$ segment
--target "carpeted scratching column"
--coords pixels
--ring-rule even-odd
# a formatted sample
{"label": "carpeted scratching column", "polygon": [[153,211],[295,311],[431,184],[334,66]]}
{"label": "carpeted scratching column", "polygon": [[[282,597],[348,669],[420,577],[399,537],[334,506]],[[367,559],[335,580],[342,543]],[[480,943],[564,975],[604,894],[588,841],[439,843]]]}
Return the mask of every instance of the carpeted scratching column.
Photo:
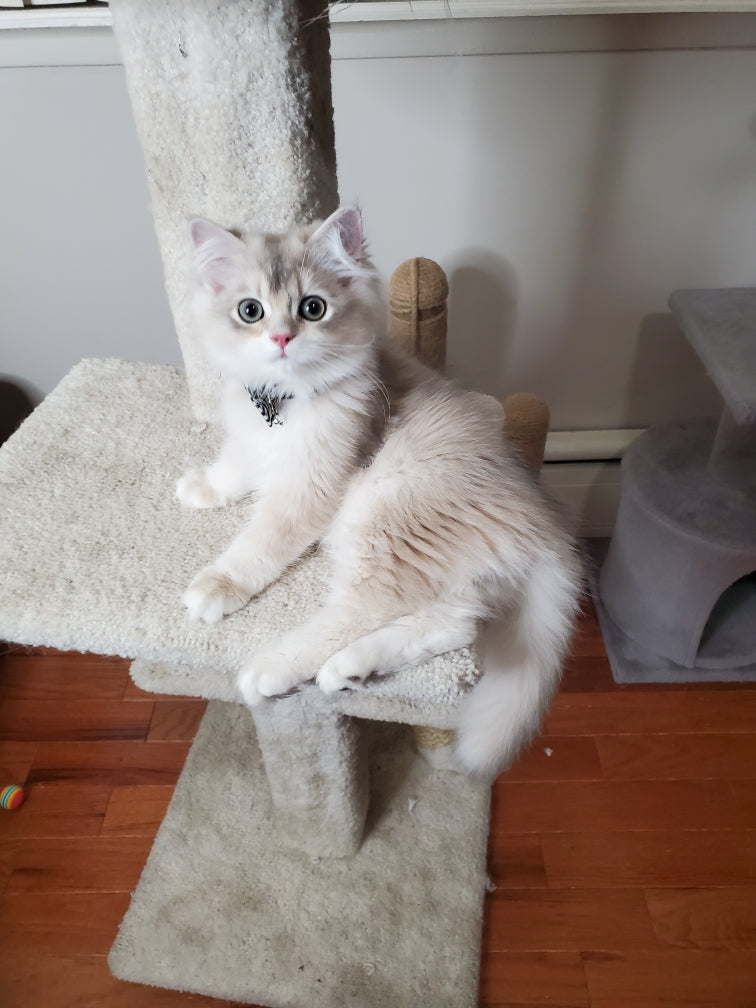
{"label": "carpeted scratching column", "polygon": [[185,364],[193,411],[200,421],[213,421],[215,414],[215,384],[193,330],[185,281],[188,249],[187,220],[202,215],[232,229],[249,222],[261,229],[273,231],[330,214],[338,204],[331,89],[329,25],[322,0],[192,0],[111,0],[114,28],[126,73],[129,95],[144,157],[156,233],[164,268],[166,288]]}
{"label": "carpeted scratching column", "polygon": [[[192,410],[199,421],[212,423],[216,415],[217,377],[208,364],[193,325],[186,285],[189,217],[205,216],[233,229],[247,223],[273,231],[330,214],[338,204],[330,73],[329,23],[321,0],[160,0],[112,0],[114,27],[125,68],[130,99],[144,156],[155,227],[164,268],[165,283],[184,360]],[[348,854],[359,846],[367,800],[365,776],[359,766],[358,724],[345,717],[307,717],[302,704],[287,705],[285,715],[272,703],[254,715],[271,791],[288,839],[314,854]]]}
{"label": "carpeted scratching column", "polygon": [[368,771],[360,721],[339,712],[325,696],[314,690],[295,694],[284,701],[273,699],[264,701],[252,710],[258,740],[274,806],[275,824],[282,843],[316,857],[343,857],[355,853],[360,847],[368,805]]}

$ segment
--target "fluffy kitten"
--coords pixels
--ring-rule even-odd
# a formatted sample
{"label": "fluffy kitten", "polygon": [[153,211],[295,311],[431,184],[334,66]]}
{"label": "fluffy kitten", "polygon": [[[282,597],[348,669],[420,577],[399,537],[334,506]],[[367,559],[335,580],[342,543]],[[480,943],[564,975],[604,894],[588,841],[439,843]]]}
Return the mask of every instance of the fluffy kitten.
{"label": "fluffy kitten", "polygon": [[252,657],[238,674],[241,696],[250,705],[314,678],[326,693],[473,642],[483,621],[497,624],[496,647],[488,647],[484,675],[462,707],[458,737],[458,759],[471,772],[489,777],[507,765],[536,730],[557,686],[577,604],[579,578],[572,543],[555,522],[536,485],[509,454],[501,432],[501,410],[492,398],[464,391],[386,343],[387,311],[384,287],[366,253],[359,211],[342,208],[321,224],[295,228],[283,235],[248,234],[243,240],[207,220],[194,220],[190,228],[198,280],[194,306],[210,357],[223,375],[222,407],[226,439],[218,459],[206,468],[191,470],[177,483],[179,501],[190,507],[218,507],[252,492],[255,499],[247,522],[223,553],[195,577],[182,598],[192,618],[213,623],[246,604],[318,540],[330,554],[332,572],[327,601],[312,619]]}

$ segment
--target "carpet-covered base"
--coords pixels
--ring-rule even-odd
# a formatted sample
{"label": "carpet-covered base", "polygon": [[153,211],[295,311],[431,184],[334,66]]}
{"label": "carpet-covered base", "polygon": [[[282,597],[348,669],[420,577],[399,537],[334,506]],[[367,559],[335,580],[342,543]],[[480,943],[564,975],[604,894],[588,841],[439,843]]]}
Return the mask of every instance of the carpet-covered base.
{"label": "carpet-covered base", "polygon": [[413,752],[404,727],[367,723],[371,753],[371,805],[361,851],[349,858],[315,860],[282,844],[272,821],[273,812],[249,713],[241,706],[214,701],[210,704],[110,956],[112,973],[126,980],[281,1008],[360,1006],[364,1008],[472,1008],[477,1002],[482,900],[484,891],[489,791],[459,775],[434,771]]}

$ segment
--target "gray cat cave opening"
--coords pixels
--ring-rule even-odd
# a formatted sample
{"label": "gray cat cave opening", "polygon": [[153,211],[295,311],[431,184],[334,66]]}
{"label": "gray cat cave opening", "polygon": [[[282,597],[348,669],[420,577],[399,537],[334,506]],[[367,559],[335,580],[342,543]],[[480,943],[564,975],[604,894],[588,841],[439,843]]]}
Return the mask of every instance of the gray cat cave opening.
{"label": "gray cat cave opening", "polygon": [[756,680],[756,325],[756,288],[678,291],[669,298],[672,312],[709,372],[725,402],[720,418],[695,418],[656,424],[637,439],[623,458],[621,499],[615,528],[594,594],[616,681]]}

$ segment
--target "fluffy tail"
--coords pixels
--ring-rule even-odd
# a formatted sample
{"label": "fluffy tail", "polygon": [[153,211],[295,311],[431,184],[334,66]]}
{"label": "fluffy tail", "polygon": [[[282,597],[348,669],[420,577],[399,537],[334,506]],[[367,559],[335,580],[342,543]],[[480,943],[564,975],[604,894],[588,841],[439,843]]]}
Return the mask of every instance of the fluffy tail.
{"label": "fluffy tail", "polygon": [[559,685],[562,663],[569,644],[580,593],[580,580],[576,558],[566,546],[562,554],[550,553],[542,555],[531,571],[515,611],[488,627],[482,643],[483,676],[462,707],[458,727],[457,755],[464,768],[475,775],[491,779],[512,763],[522,748],[537,732],[550,702]]}

